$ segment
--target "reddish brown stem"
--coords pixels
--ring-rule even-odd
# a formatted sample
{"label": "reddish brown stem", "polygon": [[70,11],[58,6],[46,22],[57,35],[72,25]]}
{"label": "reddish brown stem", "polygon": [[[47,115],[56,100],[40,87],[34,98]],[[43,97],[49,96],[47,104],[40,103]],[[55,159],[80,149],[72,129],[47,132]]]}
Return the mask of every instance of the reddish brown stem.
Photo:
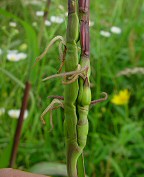
{"label": "reddish brown stem", "polygon": [[87,13],[89,10],[89,5],[90,1],[88,0],[79,0],[79,10],[85,13]]}
{"label": "reddish brown stem", "polygon": [[80,38],[81,48],[82,52],[81,50],[81,55],[84,56],[89,57],[90,53],[90,45],[89,30],[89,5],[90,1],[88,0],[79,0],[79,8],[80,24]]}
{"label": "reddish brown stem", "polygon": [[43,18],[45,22],[46,18],[47,19],[50,5],[51,4],[51,0],[47,0],[45,9]]}
{"label": "reddish brown stem", "polygon": [[24,116],[25,111],[27,107],[29,94],[30,88],[31,88],[31,84],[28,82],[26,82],[25,87],[25,89],[23,99],[20,113],[16,129],[14,139],[13,146],[12,150],[11,155],[9,166],[9,167],[13,167],[14,166],[17,153],[19,142],[21,133],[22,127]]}

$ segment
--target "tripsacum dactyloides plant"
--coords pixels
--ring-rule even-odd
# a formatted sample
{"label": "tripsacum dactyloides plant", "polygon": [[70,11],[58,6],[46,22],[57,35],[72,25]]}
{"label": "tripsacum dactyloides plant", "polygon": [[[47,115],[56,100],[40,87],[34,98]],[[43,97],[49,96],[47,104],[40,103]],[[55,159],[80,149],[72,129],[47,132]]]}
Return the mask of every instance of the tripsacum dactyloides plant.
{"label": "tripsacum dactyloides plant", "polygon": [[[87,138],[88,132],[88,116],[89,108],[91,104],[93,105],[99,102],[103,101],[107,99],[107,93],[102,93],[106,96],[98,100],[91,101],[90,76],[90,58],[89,22],[89,0],[68,0],[68,23],[67,27],[66,40],[61,36],[57,36],[53,38],[43,53],[38,57],[36,61],[38,61],[42,59],[48,51],[51,46],[58,40],[60,40],[59,46],[59,50],[61,62],[59,73],[48,77],[42,80],[45,81],[52,78],[58,77],[62,77],[64,78],[62,82],[64,85],[64,96],[49,96],[54,99],[49,106],[45,109],[41,116],[44,123],[45,123],[43,118],[46,113],[50,111],[50,118],[52,121],[52,111],[60,107],[64,108],[65,121],[64,119],[65,140],[66,144],[67,170],[69,177],[84,177],[85,173],[83,155],[83,150],[86,145]],[[81,53],[80,58],[78,54],[79,50],[78,45],[80,41]],[[64,65],[65,71],[64,73],[60,73]]]}

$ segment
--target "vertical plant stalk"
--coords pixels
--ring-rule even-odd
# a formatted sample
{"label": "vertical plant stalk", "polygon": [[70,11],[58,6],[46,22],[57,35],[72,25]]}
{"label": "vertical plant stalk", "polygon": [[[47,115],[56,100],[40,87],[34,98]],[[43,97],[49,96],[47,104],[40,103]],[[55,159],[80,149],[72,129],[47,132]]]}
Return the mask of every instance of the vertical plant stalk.
{"label": "vertical plant stalk", "polygon": [[26,82],[25,87],[25,89],[23,99],[20,113],[16,129],[14,137],[14,139],[11,155],[10,160],[9,167],[13,167],[14,166],[17,153],[19,142],[21,133],[22,127],[24,116],[25,111],[27,107],[29,94],[31,86],[32,85],[28,82]]}
{"label": "vertical plant stalk", "polygon": [[85,170],[84,163],[84,159],[83,152],[78,159],[77,168],[78,177],[85,177]]}
{"label": "vertical plant stalk", "polygon": [[90,44],[89,29],[89,10],[90,0],[79,0],[79,13],[80,29],[80,35],[81,51],[81,57],[82,59],[85,58],[89,59],[90,55]]}
{"label": "vertical plant stalk", "polygon": [[[77,177],[77,167],[76,169],[77,164],[77,160],[81,152],[81,150],[78,145],[77,140],[77,121],[76,106],[76,102],[78,95],[79,86],[78,85],[78,80],[77,80],[72,83],[67,85],[65,85],[64,94],[64,108],[65,120],[64,124],[65,128],[66,144],[67,168],[68,176],[71,177]],[[78,69],[78,50],[77,46],[78,36],[78,28],[79,22],[77,12],[77,4],[76,0],[68,0],[68,24],[67,28],[66,45],[67,50],[66,54],[65,63],[65,70],[66,72],[73,71]],[[67,82],[68,78],[66,78]]]}
{"label": "vertical plant stalk", "polygon": [[[84,67],[88,67],[88,71],[84,74],[85,80],[84,78],[80,78],[72,83],[65,86],[64,98],[65,118],[65,123],[64,121],[66,139],[67,157],[67,169],[69,177],[85,177],[84,171],[84,167],[81,171],[80,168],[77,172],[77,165],[79,156],[80,158],[80,164],[78,165],[81,169],[81,164],[83,167],[83,158],[81,155],[86,144],[88,131],[88,120],[87,118],[89,110],[89,106],[91,102],[91,95],[89,78],[90,74],[89,46],[89,20],[88,16],[89,2],[88,0],[83,0],[79,1],[79,19],[78,18],[78,14],[77,10],[78,0],[68,0],[68,20],[66,44],[67,51],[66,55],[65,64],[65,71],[68,72],[73,71],[78,69],[78,65],[79,63],[82,69]],[[80,20],[80,35],[81,51],[82,49],[81,55],[80,64],[78,58],[78,49],[77,44],[79,33],[79,22]],[[66,81],[68,81],[68,77],[66,77]]]}
{"label": "vertical plant stalk", "polygon": [[[90,0],[79,0],[79,12],[80,30],[80,36],[81,52],[81,56],[80,61],[81,67],[83,67],[88,66],[89,68],[88,74],[86,80],[87,78],[87,82],[85,79],[85,81],[80,78],[79,79],[79,88],[80,92],[79,93],[87,87],[86,91],[88,95],[88,103],[80,101],[78,107],[78,111],[79,115],[81,115],[79,110],[81,109],[88,110],[86,111],[85,112],[85,117],[84,115],[82,120],[83,122],[85,118],[85,121],[88,120],[87,118],[89,110],[89,106],[91,99],[90,83],[89,79],[90,75],[90,45],[89,28],[89,10]],[[81,177],[85,177],[85,173],[84,160],[83,153],[82,153],[79,158],[78,161],[78,167],[77,165],[78,171],[78,176]],[[79,120],[80,118],[82,116],[79,116]],[[87,124],[88,126],[88,121]]]}

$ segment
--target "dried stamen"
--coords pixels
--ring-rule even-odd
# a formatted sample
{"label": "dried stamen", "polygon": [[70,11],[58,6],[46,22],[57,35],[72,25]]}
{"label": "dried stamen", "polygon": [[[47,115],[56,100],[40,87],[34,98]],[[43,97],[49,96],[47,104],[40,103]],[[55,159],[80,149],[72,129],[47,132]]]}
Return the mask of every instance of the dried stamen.
{"label": "dried stamen", "polygon": [[109,95],[105,92],[102,92],[103,96],[104,95],[106,96],[103,98],[99,98],[101,99],[91,101],[91,105],[94,105],[100,102],[102,102],[106,100],[107,100],[108,96]]}
{"label": "dried stamen", "polygon": [[[53,38],[48,45],[44,51],[40,56],[36,58],[36,61],[34,65],[39,61],[46,55],[49,50],[49,49],[57,40],[61,40],[61,43],[64,45],[66,45],[64,38],[61,36],[57,36]],[[61,57],[61,54],[60,55]]]}
{"label": "dried stamen", "polygon": [[[54,99],[50,104],[44,111],[41,115],[41,119],[44,125],[45,123],[44,117],[47,112],[52,112],[54,110],[60,108],[58,107],[62,107],[64,110],[64,106],[63,102],[58,99]],[[53,106],[56,104],[60,104],[57,106]],[[52,122],[51,119],[50,121]],[[52,115],[51,114],[51,116],[52,116]],[[50,118],[51,118],[51,117],[50,116]]]}
{"label": "dried stamen", "polygon": [[82,72],[87,71],[88,67],[85,67],[77,71],[72,71],[59,74],[52,75],[47,77],[42,80],[43,81],[45,81],[53,78],[62,77],[74,75],[78,75],[84,73]]}

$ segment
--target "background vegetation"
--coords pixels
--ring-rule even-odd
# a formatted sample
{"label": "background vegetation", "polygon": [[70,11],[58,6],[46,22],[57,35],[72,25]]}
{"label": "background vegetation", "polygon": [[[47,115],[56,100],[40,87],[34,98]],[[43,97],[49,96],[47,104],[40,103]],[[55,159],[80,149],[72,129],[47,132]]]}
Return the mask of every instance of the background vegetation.
{"label": "background vegetation", "polygon": [[[143,50],[144,46],[144,2],[141,0],[116,0],[102,1],[98,0],[96,1],[91,1],[90,14],[91,25],[90,29],[91,41],[91,62],[92,72],[91,76],[92,90],[92,98],[97,99],[102,96],[99,94],[104,91],[108,93],[110,99],[91,108],[89,116],[89,132],[87,145],[85,149],[85,165],[88,176],[93,177],[144,177],[144,113],[144,82],[143,78],[144,70],[144,54]],[[33,66],[35,60],[54,36],[61,35],[65,37],[66,31],[67,18],[66,14],[67,10],[67,2],[58,0],[51,2],[47,19],[49,22],[52,16],[58,16],[65,20],[61,23],[51,22],[50,26],[44,26],[44,31],[42,32],[41,28],[43,21],[43,17],[35,15],[37,11],[44,11],[46,1],[10,0],[0,0],[0,20],[1,24],[0,31],[0,104],[1,111],[0,116],[0,167],[6,167],[10,151],[16,125],[18,119],[13,119],[8,115],[9,110],[20,109],[24,88],[25,81],[29,78],[32,86],[28,107],[28,117],[24,121],[20,143],[15,167],[21,169],[28,170],[35,164],[42,162],[56,162],[65,163],[65,150],[63,124],[64,115],[62,110],[57,110],[53,112],[54,129],[50,132],[49,113],[46,117],[47,123],[44,127],[40,120],[40,115],[47,106],[52,101],[46,98],[50,95],[63,95],[63,87],[61,83],[62,79],[56,79],[45,82],[40,81],[45,77],[57,73],[60,65],[58,49],[58,43],[52,47],[46,57],[34,67]],[[115,94],[124,89],[129,89],[130,97],[127,104],[121,105],[113,104],[111,100]],[[9,50],[16,50],[27,54],[27,58],[16,62],[8,61],[8,55]],[[113,26],[119,27],[122,31],[117,34],[110,31]],[[109,32],[109,36],[102,35],[102,31]],[[120,73],[128,68],[131,68],[123,74]],[[16,22],[16,26],[9,23]]]}

